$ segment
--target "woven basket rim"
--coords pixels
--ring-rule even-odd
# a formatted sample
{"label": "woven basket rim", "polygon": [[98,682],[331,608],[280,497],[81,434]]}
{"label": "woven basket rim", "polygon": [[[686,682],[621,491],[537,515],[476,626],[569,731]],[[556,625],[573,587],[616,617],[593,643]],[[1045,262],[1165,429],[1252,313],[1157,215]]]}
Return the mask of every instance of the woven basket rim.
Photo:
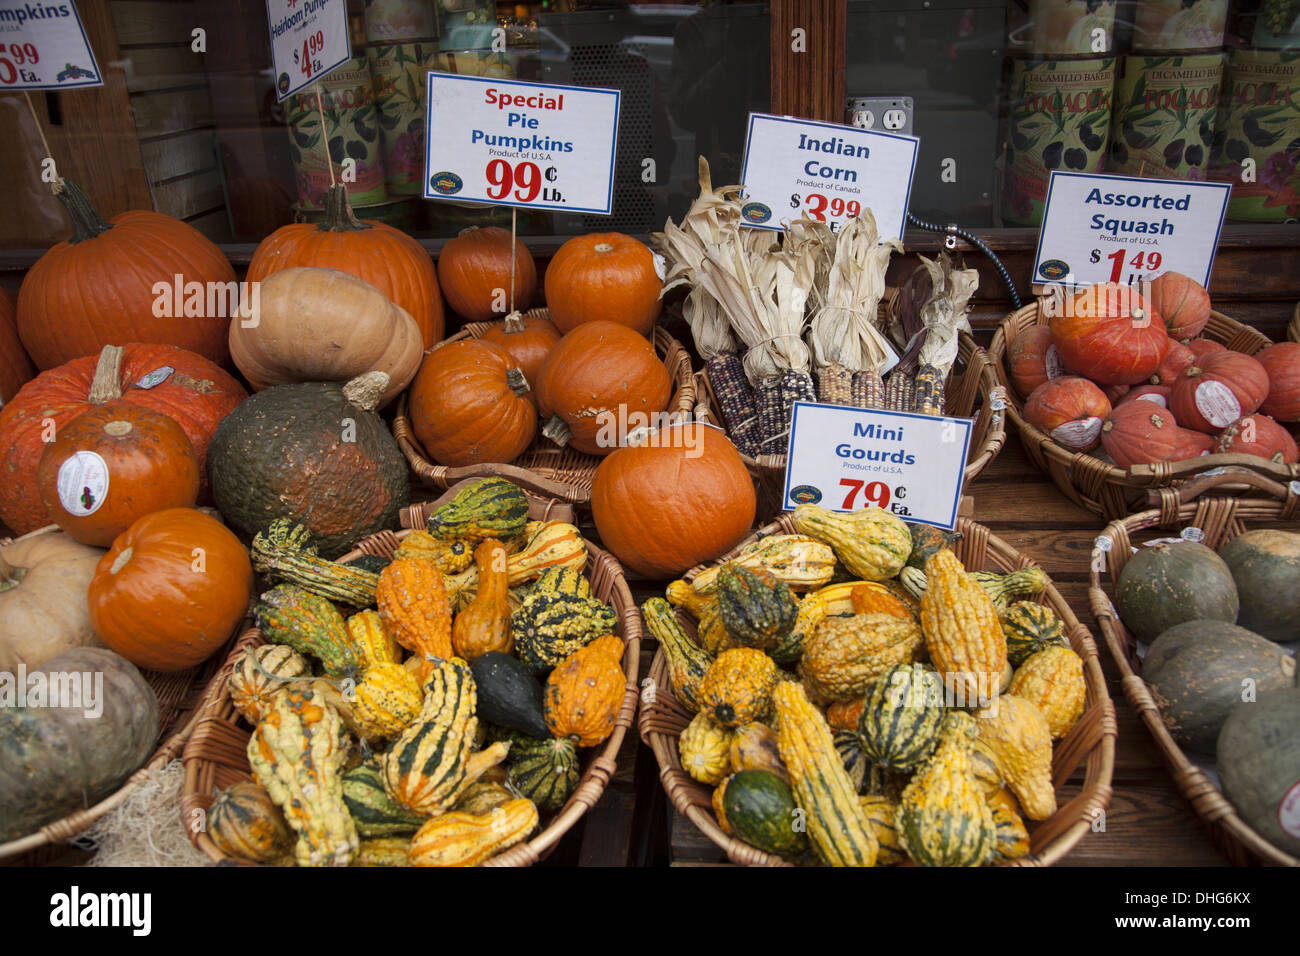
{"label": "woven basket rim", "polygon": [[[412,471],[424,483],[443,489],[462,478],[495,475],[508,478],[531,492],[581,505],[589,503],[596,469],[603,459],[554,446],[538,435],[532,446],[517,459],[526,464],[492,463],[457,467],[441,466],[432,461],[416,437],[409,416],[409,387],[400,396],[392,426],[394,436]],[[689,351],[660,325],[655,325],[651,339],[673,382],[673,390],[666,413],[689,417],[696,407],[696,387]],[[502,321],[467,323],[457,332],[424,351],[426,356],[447,344],[480,337]],[[552,453],[562,458],[560,467],[549,470],[529,460],[540,452]],[[549,310],[543,306],[521,313],[526,317],[549,318]],[[545,471],[555,471],[559,477],[550,477]]]}
{"label": "woven basket rim", "polygon": [[[1300,866],[1300,859],[1272,845],[1240,817],[1221,791],[1176,742],[1162,720],[1148,685],[1133,667],[1134,646],[1112,603],[1113,581],[1118,575],[1114,557],[1123,554],[1126,562],[1129,543],[1134,534],[1156,528],[1172,530],[1190,526],[1200,527],[1207,534],[1203,542],[1214,549],[1249,527],[1274,527],[1283,522],[1300,522],[1300,497],[1288,487],[1261,478],[1255,487],[1271,496],[1270,500],[1209,494],[1200,498],[1199,491],[1211,492],[1236,478],[1250,481],[1254,473],[1237,476],[1230,473],[1201,480],[1198,488],[1161,489],[1148,495],[1156,507],[1109,522],[1094,541],[1089,569],[1089,605],[1111,657],[1118,668],[1125,696],[1138,715],[1160,752],[1173,783],[1209,832],[1214,845],[1235,865],[1271,865]],[[1104,564],[1112,580],[1109,591],[1103,583],[1100,567]],[[1101,539],[1110,541],[1109,550],[1102,550]],[[1184,500],[1184,489],[1194,492]]]}
{"label": "woven basket rim", "polygon": [[[180,755],[199,719],[202,702],[220,670],[219,664],[243,627],[243,623],[208,659],[188,670],[190,678],[184,700],[191,706],[178,708],[178,716],[190,715],[182,724],[160,729],[157,748],[152,755],[115,790],[92,805],[45,824],[34,832],[0,844],[0,861],[10,859],[53,844],[66,844],[122,803],[148,780],[149,775]],[[15,538],[0,538],[0,548],[59,530],[58,526],[51,524]],[[204,690],[201,694],[194,694],[194,688],[201,684]],[[140,671],[147,681],[154,672]],[[163,677],[174,677],[176,672],[169,672]]]}
{"label": "woven basket rim", "polygon": [[[608,578],[593,590],[616,609],[625,646],[622,662],[626,688],[614,731],[599,747],[590,749],[580,781],[568,800],[529,840],[509,848],[485,862],[484,866],[527,867],[545,858],[564,835],[596,803],[616,771],[618,756],[636,713],[642,628],[640,615],[620,564],[611,553],[584,538],[589,558],[584,574],[590,578],[597,567]],[[243,632],[206,694],[196,716],[196,722],[224,724],[226,730],[238,733],[245,742],[252,734],[245,721],[231,708],[226,680],[236,660],[246,647],[262,645],[261,633],[254,627]],[[186,818],[195,809],[205,810],[212,802],[212,793],[199,792],[199,766],[214,761],[191,742],[181,755],[186,774],[181,806]],[[252,866],[257,864],[224,855],[204,832],[188,831],[191,841],[214,862]],[[379,532],[359,541],[356,547],[338,560],[343,561],[360,556],[369,543],[376,542],[382,548],[411,534],[411,529]]]}
{"label": "woven basket rim", "polygon": [[[1088,453],[1069,451],[1023,418],[1024,399],[1013,388],[1005,361],[1009,339],[1035,325],[1046,324],[1041,313],[1042,297],[1008,314],[995,331],[988,352],[1007,397],[1007,413],[1013,422],[1032,462],[1049,475],[1071,501],[1110,520],[1133,511],[1130,505],[1116,511],[1128,492],[1171,486],[1190,477],[1221,467],[1245,468],[1281,481],[1300,478],[1300,464],[1287,465],[1240,453],[1219,453],[1179,462],[1165,462],[1122,469]],[[1213,309],[1210,320],[1199,336],[1213,339],[1236,351],[1251,355],[1273,343],[1257,330]]]}
{"label": "woven basket rim", "polygon": [[[1053,786],[1058,792],[1081,762],[1086,773],[1080,792],[1058,808],[1050,819],[1033,824],[1030,844],[1038,833],[1049,834],[1029,856],[1002,865],[1007,866],[1050,866],[1064,857],[1091,828],[1096,814],[1109,806],[1115,758],[1116,719],[1096,645],[1087,627],[1082,624],[1052,583],[1038,600],[1049,604],[1062,620],[1074,651],[1082,658],[1088,695],[1084,713],[1073,729],[1053,747]],[[659,647],[650,668],[657,694],[643,705],[637,722],[642,740],[653,751],[660,770],[660,778],[674,808],[693,823],[734,862],[741,865],[789,866],[784,860],[761,851],[721,831],[711,809],[710,789],[689,778],[681,766],[677,751],[678,731],[670,729],[690,719],[674,698],[663,649]],[[985,550],[987,563],[997,555],[1008,570],[1038,565],[974,520],[962,516],[956,529],[964,534],[956,550]],[[770,534],[795,532],[791,517],[787,514],[764,526],[708,567],[721,563],[758,538]],[[700,566],[685,573],[688,580],[706,566]]]}

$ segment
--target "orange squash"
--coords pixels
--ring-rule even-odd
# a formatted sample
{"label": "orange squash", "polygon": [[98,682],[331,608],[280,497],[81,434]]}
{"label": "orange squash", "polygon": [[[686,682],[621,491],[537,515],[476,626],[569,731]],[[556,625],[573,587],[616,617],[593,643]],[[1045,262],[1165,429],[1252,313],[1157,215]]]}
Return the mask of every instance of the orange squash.
{"label": "orange squash", "polygon": [[1067,368],[1099,385],[1132,385],[1146,381],[1156,370],[1171,342],[1161,316],[1146,299],[1130,286],[1103,282],[1080,291],[1050,318],[1052,340]]}
{"label": "orange squash", "polygon": [[199,467],[191,443],[175,420],[146,408],[101,406],[82,413],[60,429],[39,460],[37,479],[41,498],[52,520],[77,541],[97,547],[107,547],[141,516],[169,508],[189,508],[195,504],[199,487]]}
{"label": "orange squash", "polygon": [[1067,374],[1056,347],[1052,344],[1050,327],[1038,324],[1021,332],[1007,348],[1006,365],[1013,385],[1020,396],[1028,396],[1044,382]]}
{"label": "orange squash", "polygon": [[1213,452],[1217,441],[1214,437],[1203,433],[1180,427],[1176,431],[1174,447],[1170,454],[1170,461],[1180,461],[1203,456]]}
{"label": "orange squash", "polygon": [[1277,420],[1284,422],[1300,421],[1300,342],[1283,342],[1266,347],[1254,356],[1265,369],[1269,380],[1269,393],[1259,410]]}
{"label": "orange squash", "polygon": [[503,348],[522,372],[529,383],[537,382],[546,357],[561,337],[561,333],[550,320],[539,316],[511,314],[482,336],[482,340],[490,342]]}
{"label": "orange squash", "polygon": [[1024,405],[1023,416],[1028,423],[1050,436],[1059,444],[1073,451],[1086,452],[1098,445],[1102,422],[1111,411],[1111,404],[1102,390],[1086,379],[1076,376],[1065,376],[1049,380],[1035,389]]}
{"label": "orange squash", "polygon": [[624,647],[622,640],[612,635],[605,635],[575,652],[560,663],[549,676],[545,690],[544,715],[548,727],[557,738],[573,736],[580,747],[595,746],[607,739],[614,730],[626,689],[626,679],[620,663]]}
{"label": "orange squash", "polygon": [[1172,341],[1169,348],[1149,380],[1150,384],[1171,387],[1181,373],[1196,360],[1196,354],[1189,346],[1177,341]]}
{"label": "orange squash", "polygon": [[443,575],[432,562],[414,558],[403,558],[392,561],[380,574],[376,595],[379,615],[385,631],[400,645],[421,658],[429,656],[450,660],[453,656],[450,606]]}
{"label": "orange squash", "polygon": [[[511,231],[500,227],[469,227],[445,243],[439,257],[438,266],[442,290],[450,307],[467,321],[478,322],[499,318],[510,310],[511,254]],[[534,259],[526,244],[516,236],[514,256],[514,309],[521,312],[529,308],[536,291],[537,275]]]}
{"label": "orange squash", "polygon": [[663,285],[651,250],[637,239],[618,233],[598,233],[572,238],[565,242],[550,261],[544,280],[546,300],[553,321],[561,332],[567,333],[584,323],[596,321],[615,322],[634,329],[645,337],[649,335],[660,312],[660,295]]}
{"label": "orange squash", "polygon": [[1296,463],[1300,454],[1295,440],[1288,431],[1267,415],[1257,413],[1245,417],[1224,429],[1217,439],[1215,451],[1255,455],[1277,463]]}
{"label": "orange squash", "polygon": [[1168,403],[1172,388],[1162,385],[1144,385],[1131,388],[1115,405],[1122,405],[1139,400],[1152,402],[1162,408],[1168,408]]}
{"label": "orange squash", "polygon": [[1102,425],[1101,442],[1107,454],[1122,468],[1162,461],[1171,460],[1177,441],[1178,425],[1173,414],[1151,402],[1135,401],[1116,406]]}
{"label": "orange squash", "polygon": [[1212,434],[1216,434],[1236,421],[1257,411],[1269,395],[1269,377],[1263,366],[1253,358],[1240,352],[1221,350],[1201,356],[1174,382],[1170,399],[1170,409],[1183,427]]}
{"label": "orange squash", "polygon": [[13,302],[4,290],[0,288],[0,407],[13,398],[21,386],[34,377],[36,373],[35,367],[23,347],[18,335]]}
{"label": "orange squash", "polygon": [[1152,306],[1162,317],[1169,337],[1178,341],[1189,339],[1200,333],[1210,318],[1211,304],[1209,295],[1205,288],[1193,279],[1177,272],[1166,272],[1149,284],[1147,293]]}
{"label": "orange squash", "polygon": [[537,413],[530,384],[504,349],[492,343],[473,339],[450,343],[428,352],[409,392],[409,412],[414,434],[435,462],[452,467],[487,462],[508,463],[524,452],[532,443],[537,431]]}
{"label": "orange squash", "polygon": [[92,626],[105,645],[141,668],[175,672],[198,664],[222,647],[247,614],[253,583],[253,573],[248,553],[237,537],[216,519],[194,509],[178,508],[155,512],[137,520],[100,560],[87,592]]}
{"label": "orange squash", "polygon": [[478,657],[489,652],[511,653],[514,645],[511,632],[511,610],[508,598],[508,555],[505,547],[498,539],[486,538],[478,545],[473,555],[478,574],[476,595],[470,604],[456,616],[451,633],[452,646],[457,656],[471,662]]}

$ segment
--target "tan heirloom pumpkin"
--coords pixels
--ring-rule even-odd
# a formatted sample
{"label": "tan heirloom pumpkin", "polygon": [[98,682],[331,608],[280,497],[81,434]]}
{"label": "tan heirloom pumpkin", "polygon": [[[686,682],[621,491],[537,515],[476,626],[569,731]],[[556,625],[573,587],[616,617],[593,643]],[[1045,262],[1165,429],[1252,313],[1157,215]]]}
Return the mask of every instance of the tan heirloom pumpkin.
{"label": "tan heirloom pumpkin", "polygon": [[575,652],[559,664],[550,674],[545,691],[544,714],[547,725],[556,737],[575,736],[580,747],[595,746],[608,738],[614,729],[626,688],[626,680],[620,664],[624,646],[622,640],[613,635],[605,635]]}
{"label": "tan heirloom pumpkin", "polygon": [[21,664],[31,671],[52,658],[77,646],[102,646],[92,627],[85,595],[103,551],[81,544],[62,532],[51,527],[30,534],[0,548],[0,672],[16,674]]}

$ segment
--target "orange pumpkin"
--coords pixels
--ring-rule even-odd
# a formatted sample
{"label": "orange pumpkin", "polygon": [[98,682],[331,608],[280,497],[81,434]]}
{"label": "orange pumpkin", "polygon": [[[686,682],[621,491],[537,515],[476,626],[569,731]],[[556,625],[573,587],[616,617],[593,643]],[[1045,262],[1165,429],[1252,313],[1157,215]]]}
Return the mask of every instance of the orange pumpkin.
{"label": "orange pumpkin", "polygon": [[1171,459],[1177,442],[1178,425],[1173,414],[1151,402],[1134,401],[1128,404],[1115,407],[1102,425],[1101,442],[1106,452],[1120,468],[1129,468],[1136,464],[1148,464]]}
{"label": "orange pumpkin", "polygon": [[465,340],[444,345],[427,353],[409,392],[409,413],[415,435],[435,462],[452,467],[488,462],[509,463],[531,445],[537,430],[537,413],[529,386],[506,352],[498,346],[481,340]]}
{"label": "orange pumpkin", "polygon": [[141,516],[165,509],[193,507],[199,489],[199,469],[192,445],[178,424],[165,415],[138,406],[100,407],[86,411],[58,430],[56,439],[47,446],[38,465],[37,479],[43,504],[54,522],[77,541],[97,547],[107,547]]}
{"label": "orange pumpkin", "polygon": [[1267,415],[1257,413],[1246,417],[1229,426],[1220,434],[1216,442],[1215,451],[1248,454],[1268,459],[1275,463],[1295,464],[1300,456],[1295,439],[1288,431]]}
{"label": "orange pumpkin", "polygon": [[1226,346],[1212,339],[1207,339],[1202,338],[1189,341],[1187,345],[1197,359],[1211,353],[1226,351]]}
{"label": "orange pumpkin", "polygon": [[1198,335],[1209,321],[1211,309],[1210,297],[1205,288],[1193,279],[1176,272],[1166,272],[1149,284],[1147,291],[1150,303],[1163,319],[1168,336],[1178,342]]}
{"label": "orange pumpkin", "polygon": [[3,289],[0,289],[0,407],[13,398],[21,386],[35,376],[36,371],[18,336],[13,303]]}
{"label": "orange pumpkin", "polygon": [[458,656],[470,662],[488,652],[511,653],[514,645],[511,630],[511,610],[508,598],[508,568],[506,547],[498,540],[490,538],[483,540],[475,549],[474,558],[478,573],[477,591],[471,603],[455,617],[451,633],[452,646]]}
{"label": "orange pumpkin", "polygon": [[157,315],[155,283],[167,284],[168,313],[184,306],[169,300],[177,276],[183,290],[193,282],[203,286],[206,305],[209,283],[223,283],[223,289],[235,288],[235,271],[220,249],[195,228],[178,219],[154,211],[130,210],[104,222],[79,187],[65,179],[58,197],[73,220],[74,237],[53,246],[30,268],[19,291],[16,320],[22,342],[38,369],[50,369],[80,357],[97,353],[106,345],[121,342],[166,343],[193,351],[223,365],[229,363],[226,334],[232,310],[218,309],[219,314],[192,316]]}
{"label": "orange pumpkin", "polygon": [[546,357],[561,337],[560,332],[550,320],[541,316],[512,314],[482,336],[482,340],[498,345],[510,355],[529,383],[537,383]]}
{"label": "orange pumpkin", "polygon": [[[468,321],[479,322],[501,317],[511,309],[511,231],[500,227],[469,227],[445,243],[438,261],[442,290],[451,308]],[[524,242],[516,237],[514,244],[514,310],[523,312],[529,308],[536,292],[537,272],[533,257]]]}
{"label": "orange pumpkin", "polygon": [[1170,346],[1149,380],[1149,384],[1156,385],[1171,386],[1181,373],[1196,360],[1196,353],[1188,346],[1182,343],[1171,339]]}
{"label": "orange pumpkin", "polygon": [[104,644],[141,668],[176,672],[203,662],[224,644],[247,614],[254,578],[248,553],[236,536],[215,519],[194,509],[176,508],[155,512],[136,521],[100,560],[89,587],[88,598],[92,627]]}
{"label": "orange pumpkin", "polygon": [[1025,330],[1018,335],[1007,349],[1006,363],[1012,383],[1020,396],[1028,396],[1044,382],[1067,374],[1057,350],[1051,342],[1051,331],[1048,326],[1038,325]]}
{"label": "orange pumpkin", "polygon": [[543,434],[559,445],[592,455],[606,455],[622,442],[624,425],[629,432],[641,425],[656,425],[655,417],[666,409],[672,390],[671,377],[649,341],[626,326],[610,322],[586,322],[564,336],[548,354],[536,387],[538,406],[545,423]]}
{"label": "orange pumpkin", "polygon": [[756,500],[751,479],[738,452],[722,430],[700,423],[688,423],[655,430],[636,444],[617,449],[602,461],[595,474],[591,500],[593,518],[602,541],[626,567],[651,579],[672,579],[696,564],[716,559],[748,534],[755,518]]}
{"label": "orange pumpkin", "polygon": [[36,482],[37,466],[47,444],[57,435],[57,430],[86,410],[102,405],[108,407],[136,406],[150,408],[176,420],[191,441],[200,466],[200,502],[207,493],[206,456],[211,437],[220,421],[248,396],[242,386],[226,372],[200,355],[170,346],[133,344],[122,347],[107,346],[100,356],[86,356],[37,376],[0,410],[0,520],[18,534],[27,533],[50,522]]}
{"label": "orange pumpkin", "polygon": [[1086,379],[1076,376],[1065,376],[1047,381],[1037,387],[1026,402],[1023,411],[1025,420],[1064,447],[1075,451],[1084,452],[1096,447],[1099,441],[1102,422],[1111,411],[1111,403],[1098,387]]}
{"label": "orange pumpkin", "polygon": [[1053,342],[1067,368],[1099,385],[1132,385],[1146,381],[1154,373],[1170,343],[1160,314],[1131,286],[1103,282],[1080,291],[1051,317],[1050,324]]}
{"label": "orange pumpkin", "polygon": [[1266,347],[1254,356],[1264,368],[1269,378],[1269,391],[1266,399],[1259,410],[1279,421],[1288,422],[1300,421],[1300,342],[1283,342]]}
{"label": "orange pumpkin", "polygon": [[1251,356],[1226,349],[1205,354],[1185,370],[1173,385],[1170,400],[1170,409],[1183,427],[1212,434],[1216,434],[1236,421],[1255,412],[1263,403],[1269,394],[1269,378],[1263,366]]}
{"label": "orange pumpkin", "polygon": [[282,226],[262,241],[256,249],[247,272],[248,281],[259,281],[282,269],[300,266],[336,269],[354,275],[379,289],[389,300],[406,311],[418,324],[425,349],[443,338],[445,321],[436,268],[425,248],[406,233],[378,221],[358,220],[352,211],[344,185],[333,186],[327,194],[325,216],[319,224],[293,224]]}
{"label": "orange pumpkin", "polygon": [[644,336],[649,335],[660,312],[660,295],[663,285],[651,250],[636,239],[619,233],[599,233],[571,238],[565,242],[550,261],[544,279],[546,300],[552,320],[561,332],[567,333],[584,323],[598,321],[616,322],[634,329]]}
{"label": "orange pumpkin", "polygon": [[1170,461],[1180,461],[1203,456],[1212,453],[1217,443],[1216,439],[1210,435],[1180,427],[1176,431],[1174,448],[1170,455]]}
{"label": "orange pumpkin", "polygon": [[1121,405],[1138,400],[1153,402],[1163,408],[1168,408],[1168,401],[1172,390],[1167,385],[1143,385],[1130,389],[1115,405]]}

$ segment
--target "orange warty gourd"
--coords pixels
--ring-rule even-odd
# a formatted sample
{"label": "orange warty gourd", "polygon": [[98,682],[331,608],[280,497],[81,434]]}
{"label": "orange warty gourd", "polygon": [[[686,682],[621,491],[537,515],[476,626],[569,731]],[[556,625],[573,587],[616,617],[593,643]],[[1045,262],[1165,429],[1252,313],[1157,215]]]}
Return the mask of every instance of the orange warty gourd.
{"label": "orange warty gourd", "polygon": [[756,502],[752,481],[738,452],[721,430],[699,423],[687,423],[653,431],[642,442],[615,450],[597,468],[592,491],[592,513],[602,541],[626,567],[651,578],[672,578],[696,564],[717,558],[747,536],[755,518]]}
{"label": "orange warty gourd", "polygon": [[1166,272],[1149,284],[1147,292],[1152,306],[1162,317],[1169,337],[1178,341],[1190,339],[1200,333],[1210,318],[1211,306],[1209,294],[1202,285],[1189,277],[1175,272]]}
{"label": "orange warty gourd", "polygon": [[489,342],[470,339],[447,344],[427,353],[409,392],[409,414],[415,436],[436,462],[452,467],[486,462],[507,463],[522,454],[531,444],[537,432],[537,413],[530,384],[503,349]]}
{"label": "orange warty gourd", "polygon": [[514,645],[511,632],[511,609],[508,598],[508,558],[505,546],[497,539],[487,538],[475,548],[474,559],[478,574],[477,590],[474,599],[454,620],[451,635],[452,646],[456,655],[470,662],[489,652],[511,653]]}
{"label": "orange warty gourd", "polygon": [[595,746],[608,738],[614,729],[626,689],[626,678],[620,665],[625,644],[616,635],[605,635],[564,659],[550,674],[545,690],[544,713],[547,726],[556,737],[574,736],[579,747]]}
{"label": "orange warty gourd", "polygon": [[549,263],[544,280],[546,300],[552,319],[561,332],[568,333],[581,324],[596,321],[615,322],[634,329],[645,337],[649,335],[660,312],[660,294],[663,284],[650,249],[634,238],[618,233],[598,233],[571,238],[564,243]]}
{"label": "orange warty gourd", "polygon": [[1043,325],[1038,325],[1022,331],[1007,348],[1006,365],[1013,385],[1020,396],[1027,396],[1046,381],[1067,374],[1056,348],[1052,345],[1050,327]]}
{"label": "orange warty gourd", "polygon": [[443,338],[445,321],[436,268],[430,256],[416,240],[399,230],[378,221],[358,220],[352,211],[344,185],[333,186],[327,195],[325,216],[319,224],[293,224],[282,226],[261,242],[255,251],[247,273],[247,281],[259,281],[282,269],[300,266],[336,269],[354,275],[379,289],[387,298],[410,314],[419,327],[425,349]]}
{"label": "orange warty gourd", "polygon": [[1170,409],[1182,427],[1213,434],[1259,409],[1269,394],[1269,378],[1264,368],[1256,359],[1239,352],[1224,350],[1200,356],[1174,383],[1170,399]]}
{"label": "orange warty gourd", "polygon": [[1076,376],[1063,376],[1046,382],[1035,389],[1024,405],[1023,416],[1027,422],[1050,436],[1059,444],[1074,451],[1089,451],[1099,443],[1102,422],[1111,411],[1111,403],[1098,387],[1086,379]]}
{"label": "orange warty gourd", "polygon": [[1264,368],[1269,378],[1269,393],[1259,410],[1277,420],[1284,422],[1300,421],[1300,342],[1282,342],[1264,348],[1254,356]]}
{"label": "orange warty gourd", "polygon": [[481,337],[483,341],[491,342],[503,348],[522,372],[529,383],[537,383],[546,357],[561,337],[561,333],[549,319],[534,315],[520,315],[512,314]]}
{"label": "orange warty gourd", "polygon": [[19,339],[13,302],[4,291],[0,288],[0,407],[13,398],[21,386],[34,377],[37,371]]}
{"label": "orange warty gourd", "polygon": [[1050,321],[1052,340],[1067,368],[1099,385],[1132,385],[1146,381],[1156,370],[1170,342],[1160,315],[1148,301],[1130,286],[1104,282],[1082,290],[1060,308]]}
{"label": "orange warty gourd", "polygon": [[164,671],[182,670],[202,662],[223,645],[247,613],[254,578],[248,553],[236,536],[218,521],[192,508],[161,510],[137,520],[100,560],[89,587],[88,598],[92,626],[104,644],[141,668]]}
{"label": "orange warty gourd", "polygon": [[200,503],[208,499],[205,462],[210,439],[220,421],[248,396],[244,388],[222,369],[200,355],[171,346],[134,344],[122,347],[106,346],[101,356],[87,356],[40,374],[0,409],[0,521],[20,535],[50,523],[36,483],[37,466],[46,446],[59,429],[81,413],[95,407],[145,407],[166,415],[178,423],[192,443],[200,468]]}
{"label": "orange warty gourd", "polygon": [[1214,450],[1218,452],[1226,452],[1255,455],[1279,463],[1296,463],[1300,454],[1295,440],[1288,431],[1267,415],[1257,413],[1246,417],[1226,428],[1218,437]]}
{"label": "orange warty gourd", "polygon": [[96,407],[78,416],[58,431],[39,461],[37,478],[42,500],[51,519],[76,540],[97,547],[107,547],[140,517],[164,509],[193,507],[199,488],[199,467],[190,442],[179,425],[165,415],[140,407]]}
{"label": "orange warty gourd", "polygon": [[415,558],[401,558],[393,561],[381,572],[376,594],[378,610],[384,629],[400,645],[421,658],[430,656],[449,661],[453,656],[451,637],[451,611],[443,575],[432,562]]}
{"label": "orange warty gourd", "polygon": [[[511,309],[511,231],[500,227],[469,227],[445,243],[439,257],[438,266],[442,289],[450,308],[468,321],[479,322],[501,317]],[[516,236],[514,258],[514,309],[521,312],[529,308],[536,292],[537,274],[534,259],[524,242]]]}
{"label": "orange warty gourd", "polygon": [[1171,460],[1176,445],[1179,428],[1174,415],[1152,402],[1135,401],[1115,407],[1102,426],[1101,442],[1107,454],[1122,468],[1162,461]]}
{"label": "orange warty gourd", "polygon": [[[172,284],[179,275],[183,295],[186,284],[200,283],[206,291],[210,282],[233,288],[237,276],[219,248],[191,225],[162,213],[133,209],[103,221],[81,189],[65,178],[58,196],[74,223],[74,236],[53,246],[29,270],[20,289],[17,304],[18,334],[37,368],[45,370],[99,351],[106,345],[121,342],[165,343],[190,350],[220,364],[229,364],[226,336],[230,315],[155,316],[156,282]],[[184,307],[184,303],[170,302],[172,310]]]}
{"label": "orange warty gourd", "polygon": [[617,322],[587,322],[567,334],[550,350],[535,388],[540,412],[545,423],[543,434],[559,445],[592,455],[607,455],[621,443],[620,422],[631,431],[638,424],[654,424],[655,416],[666,409],[673,390],[669,374],[648,340]]}

